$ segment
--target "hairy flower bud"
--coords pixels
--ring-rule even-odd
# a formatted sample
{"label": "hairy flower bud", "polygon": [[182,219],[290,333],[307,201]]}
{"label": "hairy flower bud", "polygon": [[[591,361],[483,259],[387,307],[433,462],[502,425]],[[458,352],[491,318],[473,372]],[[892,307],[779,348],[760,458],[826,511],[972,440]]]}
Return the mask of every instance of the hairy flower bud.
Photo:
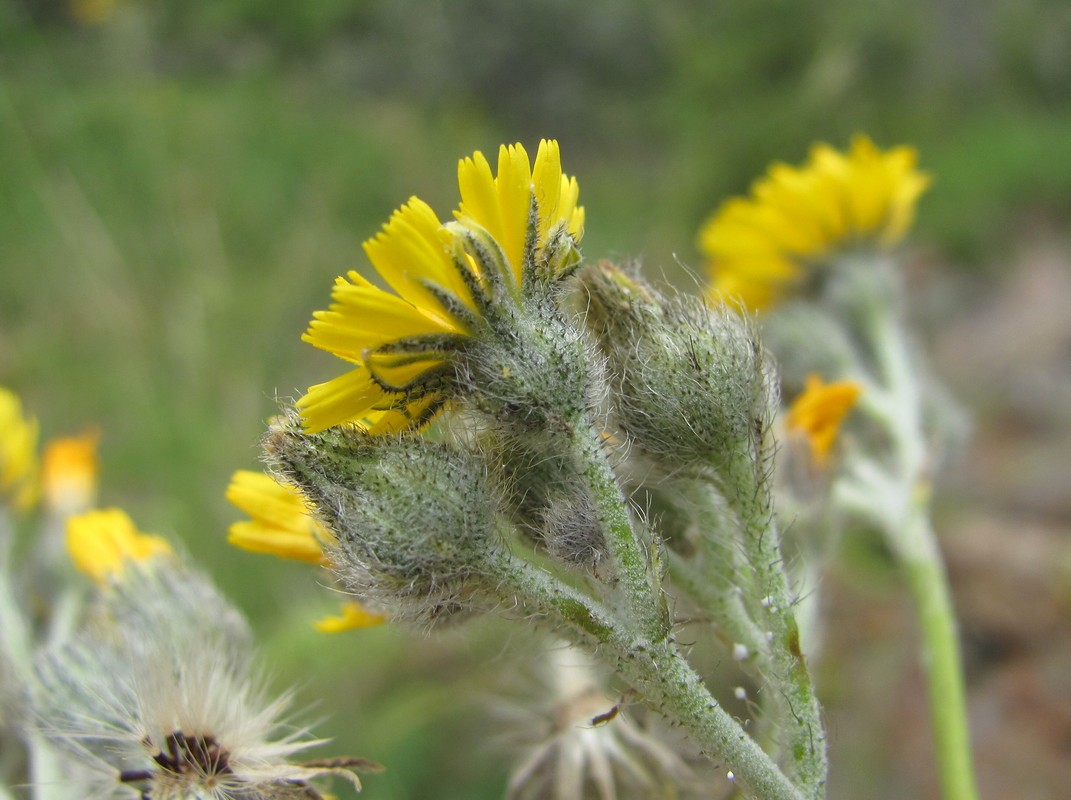
{"label": "hairy flower bud", "polygon": [[708,308],[700,300],[682,295],[666,297],[639,279],[605,262],[580,272],[587,303],[585,321],[609,362],[611,399],[620,427],[640,450],[668,470],[712,468],[722,474],[743,455],[759,466],[765,457],[766,435],[774,394],[766,355],[745,321],[736,316]]}
{"label": "hairy flower bud", "polygon": [[521,532],[556,559],[570,565],[581,565],[597,573],[609,568],[605,538],[591,490],[583,474],[586,466],[561,447],[558,439],[566,434],[550,431],[513,435],[507,430],[489,430],[477,441],[489,464],[491,479],[503,501],[504,511]]}
{"label": "hairy flower bud", "polygon": [[467,402],[487,416],[508,424],[513,430],[529,432],[546,428],[550,421],[580,416],[591,406],[593,357],[581,332],[567,322],[548,299],[532,300],[498,325],[495,336],[471,343],[463,359],[459,359],[457,381]]}
{"label": "hairy flower bud", "polygon": [[374,607],[387,611],[391,617],[427,624],[458,612],[482,607],[497,582],[496,569],[507,556],[496,535],[496,503],[487,485],[486,468],[474,455],[414,436],[389,437],[371,435],[354,426],[344,426],[319,434],[303,434],[294,426],[270,432],[264,446],[271,463],[304,493],[337,539],[327,555],[351,591]]}

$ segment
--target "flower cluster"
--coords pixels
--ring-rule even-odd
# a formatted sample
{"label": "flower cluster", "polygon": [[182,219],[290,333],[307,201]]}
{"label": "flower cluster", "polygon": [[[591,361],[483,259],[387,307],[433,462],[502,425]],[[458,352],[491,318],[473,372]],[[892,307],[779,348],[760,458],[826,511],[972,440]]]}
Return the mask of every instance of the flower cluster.
{"label": "flower cluster", "polygon": [[[585,220],[577,181],[563,172],[557,142],[541,141],[533,161],[520,144],[500,147],[496,168],[479,152],[458,162],[459,202],[448,220],[414,196],[363,246],[378,283],[353,270],[335,281],[329,308],[314,313],[304,341],[349,363],[347,373],[317,385],[272,421],[261,445],[267,470],[234,472],[225,496],[248,517],[231,525],[228,540],[238,547],[317,565],[349,595],[340,613],[316,624],[325,633],[389,623],[427,629],[490,612],[545,629],[551,680],[539,713],[524,716],[535,733],[509,785],[510,797],[707,797],[736,792],[769,800],[822,800],[828,770],[822,714],[809,669],[821,632],[813,591],[850,515],[880,531],[918,591],[935,703],[935,729],[952,797],[972,797],[964,731],[948,718],[963,714],[951,612],[927,513],[933,441],[929,396],[898,316],[895,272],[883,254],[905,234],[928,180],[908,147],[882,151],[860,136],[846,154],[818,144],[804,167],[775,165],[746,198],[728,201],[699,234],[713,277],[705,299],[656,288],[633,267],[584,262],[579,251]],[[54,442],[38,457],[37,426],[12,393],[0,389],[0,745],[25,749],[39,781],[101,798],[232,800],[322,798],[312,781],[336,775],[361,788],[354,770],[376,766],[360,759],[294,760],[318,740],[286,718],[289,695],[270,696],[244,619],[166,539],[144,532],[120,509],[91,510],[97,497],[97,432]],[[81,574],[73,584],[55,542],[34,541],[25,577],[13,570],[11,511],[26,519],[40,497],[46,501],[46,536],[66,535],[66,555]],[[694,639],[761,688],[758,725],[729,711]],[[744,312],[763,309],[763,336]]]}
{"label": "flower cluster", "polygon": [[[237,474],[229,493],[254,519],[231,531],[233,541],[253,549],[317,561],[331,570],[358,601],[398,622],[426,627],[490,611],[537,623],[596,653],[710,756],[733,764],[737,784],[783,797],[819,793],[826,770],[819,709],[805,668],[772,513],[771,476],[777,396],[771,362],[746,320],[682,295],[662,293],[636,275],[608,264],[584,265],[577,249],[584,225],[576,181],[562,174],[557,144],[542,142],[533,167],[520,144],[500,148],[497,175],[479,152],[459,164],[460,203],[452,221],[443,222],[420,200],[411,199],[364,248],[387,291],[354,272],[336,281],[331,308],[316,313],[304,339],[354,364],[350,373],[310,388],[293,412],[274,421],[264,443],[272,501],[250,504],[251,477]],[[666,599],[671,588],[737,650],[755,654],[749,666],[785,688],[771,715],[798,756],[791,774],[782,773],[711,695],[671,633],[680,621]],[[612,735],[578,738],[596,748],[569,773],[571,785],[584,786],[586,770],[640,772],[665,753],[630,727],[621,724]],[[695,511],[645,517],[634,501],[685,507]],[[519,776],[542,768],[558,746],[539,749]],[[280,511],[281,483],[301,494],[285,501],[290,517]],[[638,748],[636,758],[606,757],[609,748]],[[697,702],[709,712],[697,716],[689,711]]]}

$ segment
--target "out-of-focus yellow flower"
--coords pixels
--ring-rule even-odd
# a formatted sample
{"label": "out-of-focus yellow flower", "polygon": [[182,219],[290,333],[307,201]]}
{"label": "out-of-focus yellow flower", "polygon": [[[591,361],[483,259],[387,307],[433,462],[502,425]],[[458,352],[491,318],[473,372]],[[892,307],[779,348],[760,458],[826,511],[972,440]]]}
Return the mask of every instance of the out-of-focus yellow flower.
{"label": "out-of-focus yellow flower", "polygon": [[855,136],[850,151],[844,154],[823,143],[813,146],[808,162],[800,168],[778,163],[753,185],[750,197],[729,199],[701,226],[698,247],[707,258],[712,280],[710,295],[717,300],[738,300],[751,309],[765,308],[806,280],[809,266],[832,253],[858,245],[888,249],[902,238],[912,222],[918,198],[931,182],[930,176],[916,170],[917,152],[906,145],[882,152],[866,136]]}
{"label": "out-of-focus yellow flower", "polygon": [[818,375],[811,375],[807,378],[804,392],[793,402],[787,413],[786,426],[789,431],[803,434],[809,443],[815,463],[821,466],[827,462],[843,420],[856,402],[862,390],[858,383],[851,381],[843,381],[826,384]]}
{"label": "out-of-focus yellow flower", "polygon": [[19,396],[0,386],[0,499],[6,498],[17,511],[26,511],[33,507],[39,495],[39,468],[37,455],[38,433],[38,423],[33,417],[24,416]]}
{"label": "out-of-focus yellow flower", "polygon": [[[303,340],[353,364],[356,368],[330,381],[313,386],[297,403],[307,431],[315,432],[350,421],[378,434],[425,426],[449,400],[444,381],[452,353],[482,327],[495,285],[509,287],[507,294],[518,298],[540,263],[567,264],[583,232],[584,212],[577,204],[579,190],[575,179],[562,174],[557,142],[542,141],[533,168],[521,144],[500,147],[497,178],[480,151],[459,163],[461,201],[454,224],[444,225],[430,206],[415,197],[395,212],[379,234],[363,244],[367,257],[393,292],[381,289],[354,271],[336,280],[330,309],[316,312]],[[499,275],[488,275],[486,266],[462,251],[463,230],[474,236],[490,236],[504,256]]]}
{"label": "out-of-focus yellow flower", "polygon": [[[329,566],[330,562],[324,554],[323,545],[335,541],[331,532],[311,515],[311,509],[296,489],[278,482],[269,475],[259,472],[241,470],[235,471],[225,495],[231,503],[250,515],[251,519],[234,523],[229,528],[228,542],[252,552],[273,554],[280,557]],[[369,610],[356,600],[343,603],[340,615],[325,617],[314,624],[322,633],[333,633],[379,625],[385,621],[385,616]]]}
{"label": "out-of-focus yellow flower", "polygon": [[67,521],[67,549],[76,567],[99,583],[120,579],[125,562],[144,562],[152,558],[173,553],[170,545],[161,537],[138,531],[129,515],[117,507],[103,510],[95,510],[71,517]]}
{"label": "out-of-focus yellow flower", "polygon": [[50,441],[45,448],[42,459],[41,483],[46,504],[53,513],[64,515],[80,512],[94,505],[97,496],[99,476],[99,460],[97,452],[100,435],[99,429],[91,429],[79,436],[59,438]]}
{"label": "out-of-focus yellow flower", "polygon": [[315,626],[317,630],[323,633],[335,633],[381,625],[385,623],[386,619],[385,615],[368,610],[364,605],[356,601],[351,601],[343,604],[340,615],[326,617],[316,622]]}
{"label": "out-of-focus yellow flower", "polygon": [[116,0],[71,0],[69,8],[71,15],[75,21],[84,26],[92,26],[101,24],[114,15],[116,8]]}
{"label": "out-of-focus yellow flower", "polygon": [[314,518],[308,505],[295,488],[279,483],[269,475],[259,472],[240,470],[235,472],[226,491],[227,500],[249,515],[252,519],[233,523],[229,528],[227,541],[236,546],[253,552],[273,554],[280,557],[313,563],[326,564],[322,546],[335,540],[329,530]]}

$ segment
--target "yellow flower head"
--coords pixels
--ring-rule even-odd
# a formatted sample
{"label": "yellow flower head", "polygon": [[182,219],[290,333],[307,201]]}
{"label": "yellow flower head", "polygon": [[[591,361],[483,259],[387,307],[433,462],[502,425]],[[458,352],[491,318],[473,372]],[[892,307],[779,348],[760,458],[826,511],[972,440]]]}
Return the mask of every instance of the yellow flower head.
{"label": "yellow flower head", "polygon": [[816,464],[824,465],[828,459],[843,420],[856,402],[861,392],[861,386],[852,380],[825,384],[818,375],[810,375],[807,379],[804,392],[793,402],[787,413],[786,426],[789,431],[799,433],[806,437]]}
{"label": "yellow flower head", "polygon": [[38,440],[38,425],[35,419],[23,415],[21,402],[16,394],[0,386],[0,499],[7,497],[16,510],[25,511],[32,507],[39,493],[37,448]]}
{"label": "yellow flower head", "polygon": [[866,136],[855,136],[850,151],[844,154],[822,143],[812,147],[809,161],[801,168],[777,163],[753,185],[750,198],[731,198],[712,215],[699,231],[699,249],[707,257],[712,277],[711,295],[718,299],[737,299],[751,309],[761,309],[777,301],[784,293],[805,280],[808,266],[833,252],[862,243],[887,249],[899,241],[910,227],[919,195],[930,185],[930,176],[916,170],[917,151],[904,145],[882,152]]}
{"label": "yellow flower head", "polygon": [[252,552],[273,554],[280,557],[320,564],[326,563],[322,544],[333,541],[333,537],[328,530],[311,516],[309,507],[296,489],[279,483],[270,476],[260,472],[240,470],[235,472],[226,491],[227,500],[249,515],[251,519],[231,524],[228,533],[228,540],[231,544]]}
{"label": "yellow flower head", "polygon": [[120,579],[125,563],[129,561],[141,563],[158,556],[170,554],[173,550],[163,538],[138,531],[130,517],[119,508],[90,511],[70,518],[67,522],[67,549],[76,567],[99,583]]}
{"label": "yellow flower head", "polygon": [[81,511],[92,506],[96,499],[98,487],[99,465],[97,446],[100,436],[99,430],[92,429],[79,436],[54,439],[46,446],[42,461],[42,486],[46,503],[54,513],[65,515]]}
{"label": "yellow flower head", "polygon": [[363,246],[370,261],[392,292],[380,288],[353,271],[336,281],[329,310],[316,312],[304,340],[353,364],[355,368],[338,378],[313,386],[297,403],[307,431],[315,432],[350,421],[379,434],[425,425],[449,400],[450,357],[467,339],[482,330],[498,306],[516,302],[541,270],[554,273],[575,262],[575,246],[583,232],[584,210],[577,206],[577,181],[562,174],[557,143],[542,141],[533,170],[521,144],[500,148],[497,176],[493,176],[486,158],[479,152],[459,163],[460,204],[454,223],[443,224],[427,204],[415,197],[395,212],[380,233]]}

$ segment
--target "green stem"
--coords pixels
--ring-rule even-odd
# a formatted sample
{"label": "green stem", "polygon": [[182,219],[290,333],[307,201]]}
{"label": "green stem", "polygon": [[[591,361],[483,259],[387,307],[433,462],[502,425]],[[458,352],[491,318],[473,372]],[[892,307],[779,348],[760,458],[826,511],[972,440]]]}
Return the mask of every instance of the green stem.
{"label": "green stem", "polygon": [[793,608],[794,601],[789,591],[779,546],[779,533],[775,522],[771,519],[754,544],[755,554],[754,566],[758,573],[759,585],[767,587],[764,602],[766,617],[765,623],[772,635],[767,654],[787,711],[785,722],[789,735],[789,746],[795,765],[794,778],[809,797],[824,798],[828,767],[827,749],[820,706],[802,648],[799,630]]}
{"label": "green stem", "polygon": [[755,654],[756,662],[753,666],[761,675],[769,665],[768,645],[763,632],[752,619],[743,601],[742,594],[731,587],[727,587],[700,569],[692,562],[670,550],[668,557],[669,571],[673,584],[688,594],[701,609],[710,615],[713,622],[729,640],[725,643],[730,647],[739,643],[746,646],[749,654]]}
{"label": "green stem", "polygon": [[757,590],[751,612],[757,624],[766,631],[769,642],[763,653],[770,666],[771,685],[782,695],[778,699],[794,765],[792,777],[807,798],[824,798],[828,767],[827,748],[820,707],[803,651],[794,611],[795,599],[790,590],[781,552],[780,532],[772,508],[768,479],[761,470],[756,470],[754,454],[742,453],[729,470],[734,491],[728,493],[727,498],[741,520],[741,542],[754,578],[753,584]]}
{"label": "green stem", "polygon": [[581,465],[606,536],[606,546],[616,567],[617,591],[646,635],[655,640],[661,639],[668,635],[670,627],[668,613],[660,589],[653,584],[651,568],[646,547],[634,527],[628,504],[602,446],[600,432],[585,416],[571,423],[572,434],[570,439],[574,446],[577,463]]}
{"label": "green stem", "polygon": [[915,501],[906,525],[900,532],[904,546],[900,548],[901,559],[908,575],[917,606],[922,639],[922,659],[927,679],[930,709],[943,797],[947,800],[974,800],[978,797],[973,768],[968,727],[968,720],[956,621],[946,573],[929,520],[925,499]]}
{"label": "green stem", "polygon": [[945,800],[977,800],[969,736],[969,725],[956,619],[944,564],[930,520],[929,448],[922,421],[922,390],[917,377],[919,370],[894,309],[885,295],[863,297],[868,309],[862,316],[873,353],[879,384],[867,388],[861,409],[888,431],[892,444],[892,462],[889,471],[868,463],[861,472],[853,500],[858,503],[866,492],[871,497],[869,513],[883,531],[890,548],[906,571],[915,600],[922,638],[921,655],[926,675],[940,782]]}
{"label": "green stem", "polygon": [[646,704],[683,729],[705,754],[731,773],[731,778],[747,795],[764,800],[806,800],[806,796],[799,791],[739,723],[722,708],[672,640],[666,638],[653,642],[641,633],[624,625],[599,603],[562,583],[555,577],[523,561],[512,559],[498,566],[505,578],[499,586],[504,602],[540,610],[558,633],[568,631],[575,642],[589,648],[640,693]]}

